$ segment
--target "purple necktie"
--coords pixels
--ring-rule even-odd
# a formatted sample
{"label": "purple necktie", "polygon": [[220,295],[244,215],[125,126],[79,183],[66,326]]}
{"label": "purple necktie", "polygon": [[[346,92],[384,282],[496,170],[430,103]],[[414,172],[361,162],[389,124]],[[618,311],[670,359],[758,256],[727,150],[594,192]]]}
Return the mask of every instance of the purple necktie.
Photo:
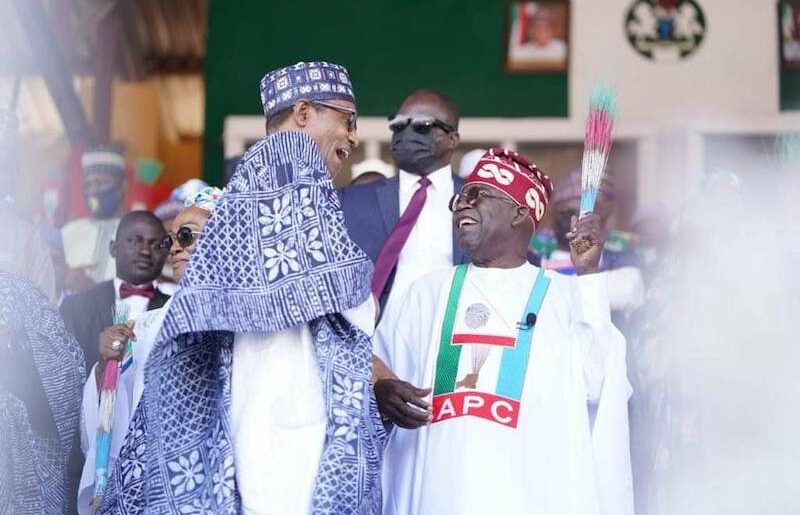
{"label": "purple necktie", "polygon": [[372,284],[372,292],[378,300],[382,292],[406,242],[426,201],[427,195],[427,188],[431,183],[429,179],[423,176],[418,181],[419,187],[414,193],[406,209],[401,216],[381,249],[376,261]]}

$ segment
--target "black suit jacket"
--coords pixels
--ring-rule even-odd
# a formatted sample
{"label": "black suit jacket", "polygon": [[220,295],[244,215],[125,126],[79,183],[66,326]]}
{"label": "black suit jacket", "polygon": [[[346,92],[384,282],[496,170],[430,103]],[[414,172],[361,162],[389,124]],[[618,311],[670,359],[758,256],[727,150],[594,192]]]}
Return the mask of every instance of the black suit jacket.
{"label": "black suit jacket", "polygon": [[[61,305],[60,311],[65,323],[66,328],[76,339],[83,349],[86,360],[87,372],[99,360],[98,343],[98,337],[104,328],[113,325],[112,309],[115,303],[114,281],[107,281],[97,285],[93,288],[86,292],[72,295],[66,298]],[[157,290],[157,295],[148,303],[147,310],[161,308],[170,297]]]}
{"label": "black suit jacket", "polygon": [[[375,264],[382,247],[400,217],[399,198],[399,175],[388,179],[344,188],[339,191],[345,218],[345,222],[350,236],[365,252]],[[453,232],[453,264],[457,265],[465,262],[469,259],[461,250],[455,232]],[[393,283],[394,269],[380,297],[380,306],[384,307]],[[453,175],[454,191],[459,192],[463,185],[463,180]]]}

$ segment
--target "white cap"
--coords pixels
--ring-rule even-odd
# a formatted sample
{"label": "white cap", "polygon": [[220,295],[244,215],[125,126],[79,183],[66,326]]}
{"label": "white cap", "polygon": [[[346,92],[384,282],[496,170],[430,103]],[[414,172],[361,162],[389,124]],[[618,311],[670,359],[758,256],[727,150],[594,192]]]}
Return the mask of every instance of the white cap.
{"label": "white cap", "polygon": [[480,159],[487,151],[483,149],[475,149],[465,153],[461,159],[458,174],[459,178],[465,179],[469,176]]}
{"label": "white cap", "polygon": [[395,174],[394,167],[390,164],[385,162],[380,159],[367,159],[352,166],[351,181],[366,173],[371,172],[378,173],[386,178],[392,178]]}

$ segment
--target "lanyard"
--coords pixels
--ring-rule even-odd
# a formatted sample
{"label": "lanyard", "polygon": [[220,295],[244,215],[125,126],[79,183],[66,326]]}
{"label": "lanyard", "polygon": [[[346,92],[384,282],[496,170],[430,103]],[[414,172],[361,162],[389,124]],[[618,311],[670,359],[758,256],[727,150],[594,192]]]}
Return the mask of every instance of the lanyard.
{"label": "lanyard", "polygon": [[[453,345],[452,341],[459,300],[469,265],[464,264],[457,266],[451,285],[441,333],[434,385],[433,396],[454,392],[462,345]],[[496,392],[499,395],[519,400],[522,393],[530,354],[533,332],[536,326],[519,325],[514,347],[504,349],[502,357]],[[541,267],[520,320],[526,320],[528,314],[538,315],[551,280],[544,275],[544,271]]]}

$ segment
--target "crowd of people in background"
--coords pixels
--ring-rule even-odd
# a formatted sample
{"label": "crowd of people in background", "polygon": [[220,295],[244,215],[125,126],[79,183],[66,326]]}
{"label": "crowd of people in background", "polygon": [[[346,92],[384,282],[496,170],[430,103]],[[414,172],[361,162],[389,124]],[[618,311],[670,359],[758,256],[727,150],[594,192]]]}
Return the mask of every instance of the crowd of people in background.
{"label": "crowd of people in background", "polygon": [[[373,159],[352,165],[351,184],[337,191],[332,183],[358,144],[356,100],[345,68],[317,61],[271,71],[261,82],[267,135],[246,152],[223,191],[194,178],[176,189],[155,211],[125,211],[125,159],[119,148],[101,145],[82,154],[83,190],[88,214],[54,231],[43,228],[19,209],[8,186],[0,203],[4,235],[0,243],[0,511],[4,513],[472,513],[625,514],[652,509],[664,500],[654,482],[675,457],[676,391],[664,383],[663,364],[656,360],[667,280],[679,261],[670,251],[670,222],[659,206],[641,206],[626,233],[612,227],[617,192],[612,169],[602,184],[595,212],[579,218],[580,171],[553,182],[532,161],[507,148],[467,151],[457,171],[452,164],[459,142],[459,108],[447,94],[423,88],[407,96],[388,120],[393,164]],[[107,366],[121,367],[113,418],[108,484],[98,500],[95,460],[102,378]],[[0,148],[5,184],[14,183],[13,117],[6,112]]]}

